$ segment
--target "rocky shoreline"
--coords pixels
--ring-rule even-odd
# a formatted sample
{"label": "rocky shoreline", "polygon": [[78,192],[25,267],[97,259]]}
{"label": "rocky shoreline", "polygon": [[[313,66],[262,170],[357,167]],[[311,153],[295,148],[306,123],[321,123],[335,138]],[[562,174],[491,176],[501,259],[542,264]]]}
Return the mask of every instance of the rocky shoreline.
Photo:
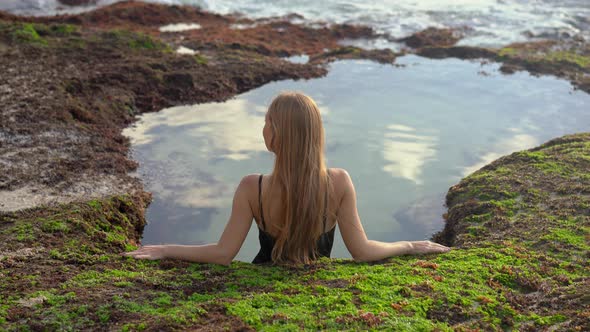
{"label": "rocky shoreline", "polygon": [[[339,59],[360,58],[393,64],[397,56],[410,53],[433,58],[453,57],[501,62],[503,73],[525,70],[535,74],[549,74],[569,80],[575,87],[590,93],[590,45],[582,40],[541,41],[490,49],[454,45],[461,38],[457,31],[431,28],[399,41],[409,46],[397,54],[389,50],[367,50],[338,44],[339,39],[377,38],[371,28],[345,25],[309,27],[292,23],[289,17],[257,20],[207,13],[195,8],[124,2],[79,15],[50,17],[19,17],[0,12],[0,171],[0,327],[12,330],[24,325],[32,329],[88,329],[121,330],[196,329],[371,329],[411,328],[442,329],[526,329],[589,330],[590,310],[588,306],[590,214],[590,135],[580,134],[553,140],[538,148],[501,158],[452,187],[447,196],[447,227],[434,238],[458,248],[448,255],[421,258],[399,257],[378,265],[356,264],[340,260],[326,261],[300,269],[255,266],[236,262],[230,268],[165,261],[146,262],[123,259],[116,254],[136,246],[145,222],[143,214],[150,198],[139,181],[128,174],[138,166],[128,157],[129,141],[120,133],[139,114],[181,104],[221,101],[274,80],[315,78],[327,74],[326,63]],[[201,28],[179,32],[161,32],[158,27],[181,22],[198,22]],[[304,64],[290,63],[284,56],[307,54],[311,60]],[[179,54],[174,51],[181,46],[194,50],[195,54]]]}

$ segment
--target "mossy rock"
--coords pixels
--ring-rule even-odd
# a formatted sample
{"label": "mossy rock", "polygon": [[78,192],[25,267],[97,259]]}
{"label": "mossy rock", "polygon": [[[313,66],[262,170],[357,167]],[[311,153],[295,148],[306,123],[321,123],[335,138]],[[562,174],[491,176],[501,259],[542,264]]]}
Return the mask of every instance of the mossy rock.
{"label": "mossy rock", "polygon": [[170,53],[172,50],[168,45],[146,34],[142,33],[118,29],[114,29],[102,33],[102,38],[107,44],[107,46],[122,47],[140,51],[153,50]]}
{"label": "mossy rock", "polygon": [[0,21],[0,35],[12,42],[24,44],[28,44],[38,46],[47,46],[47,41],[38,33],[36,24],[28,23],[14,23],[4,22]]}
{"label": "mossy rock", "polygon": [[[0,215],[0,261],[3,277],[0,281],[0,322],[5,330],[16,330],[22,327],[52,329],[183,330],[190,329],[283,331],[288,330],[519,330],[588,330],[587,282],[590,278],[588,260],[590,229],[590,179],[583,176],[590,172],[590,134],[579,134],[553,140],[537,148],[503,157],[464,179],[449,191],[447,225],[438,238],[453,245],[455,249],[445,254],[414,257],[402,256],[371,264],[339,259],[324,259],[307,266],[260,266],[236,261],[229,267],[166,260],[144,261],[121,257],[118,253],[134,249],[142,228],[144,200],[137,197],[122,196]],[[558,165],[558,171],[542,166],[548,163]]]}

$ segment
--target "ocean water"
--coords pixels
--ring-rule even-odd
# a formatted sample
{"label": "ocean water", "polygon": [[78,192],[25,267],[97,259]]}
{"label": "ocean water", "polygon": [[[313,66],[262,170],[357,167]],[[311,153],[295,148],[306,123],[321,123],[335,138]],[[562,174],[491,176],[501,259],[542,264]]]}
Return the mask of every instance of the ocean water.
{"label": "ocean water", "polygon": [[[362,24],[374,27],[378,32],[387,34],[395,38],[403,37],[428,27],[449,27],[463,29],[466,36],[460,43],[465,45],[498,46],[513,42],[529,40],[533,36],[539,37],[560,38],[578,35],[590,40],[590,1],[586,0],[385,0],[368,2],[345,0],[277,0],[150,0],[157,3],[194,5],[216,13],[240,13],[248,17],[255,18],[286,15],[292,13],[303,15],[303,21]],[[61,5],[55,0],[1,0],[0,9],[7,10],[17,14],[48,15],[59,13],[78,12],[95,8],[95,6],[81,7],[70,7]],[[372,42],[371,47],[393,47],[385,38]],[[118,2],[115,0],[96,0],[98,6]]]}
{"label": "ocean water", "polygon": [[[340,61],[333,63],[326,77],[310,80],[272,82],[224,102],[174,107],[142,116],[137,124],[124,132],[132,140],[132,157],[141,164],[137,172],[155,199],[147,211],[148,224],[144,232],[143,244],[172,243],[198,244],[217,241],[229,217],[233,193],[242,176],[253,173],[270,173],[274,157],[266,150],[262,136],[265,111],[274,96],[284,90],[302,91],[315,99],[321,110],[326,132],[328,166],[346,168],[356,185],[359,214],[369,238],[386,241],[425,239],[443,227],[444,197],[448,189],[462,178],[502,155],[536,146],[552,138],[566,134],[590,130],[590,95],[573,89],[568,82],[548,76],[535,77],[523,72],[507,76],[498,72],[499,64],[484,64],[454,59],[430,60],[415,56],[405,56],[396,61],[402,68],[365,61]],[[254,224],[237,258],[249,262],[258,250],[257,231]],[[350,257],[338,233],[332,257]]]}

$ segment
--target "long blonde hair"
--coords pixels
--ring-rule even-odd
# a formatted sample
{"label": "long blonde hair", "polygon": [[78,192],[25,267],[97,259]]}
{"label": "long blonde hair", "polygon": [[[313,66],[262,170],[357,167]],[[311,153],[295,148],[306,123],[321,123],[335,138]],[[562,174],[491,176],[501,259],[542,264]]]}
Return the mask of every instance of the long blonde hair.
{"label": "long blonde hair", "polygon": [[275,161],[270,183],[265,192],[266,207],[271,199],[279,199],[280,207],[275,216],[279,218],[272,224],[278,229],[271,257],[274,263],[309,263],[317,258],[317,241],[324,231],[324,217],[328,214],[325,198],[331,189],[324,157],[325,138],[320,112],[315,102],[308,96],[295,92],[283,92],[275,98],[268,109],[267,116],[272,132],[272,150],[275,154]]}

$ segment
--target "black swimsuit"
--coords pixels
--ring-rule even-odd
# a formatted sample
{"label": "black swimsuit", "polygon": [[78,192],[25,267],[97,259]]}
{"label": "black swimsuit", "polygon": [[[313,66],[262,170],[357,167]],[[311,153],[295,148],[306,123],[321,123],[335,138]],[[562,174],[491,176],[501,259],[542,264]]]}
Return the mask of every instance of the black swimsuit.
{"label": "black swimsuit", "polygon": [[[259,234],[260,250],[252,262],[255,264],[267,263],[272,261],[271,254],[274,246],[275,240],[271,235],[264,230],[266,228],[263,213],[261,195],[263,174],[261,174],[259,178],[259,206],[262,228],[258,224]],[[322,233],[317,243],[318,256],[323,257],[330,257],[334,239],[334,234],[336,226],[335,225],[332,229],[326,232]],[[323,224],[323,229],[326,229],[326,215],[324,215]],[[327,202],[327,192],[326,194],[326,204]]]}

